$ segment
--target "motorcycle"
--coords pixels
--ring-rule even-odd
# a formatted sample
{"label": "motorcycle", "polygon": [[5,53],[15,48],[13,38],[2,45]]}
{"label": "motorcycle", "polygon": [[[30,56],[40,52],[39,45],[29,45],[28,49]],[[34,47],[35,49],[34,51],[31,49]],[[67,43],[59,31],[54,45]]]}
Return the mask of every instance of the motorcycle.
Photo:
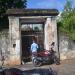
{"label": "motorcycle", "polygon": [[32,60],[34,66],[38,67],[42,65],[43,64],[47,63],[51,63],[51,65],[54,61],[56,64],[60,64],[59,63],[57,56],[56,58],[55,51],[54,52],[52,48],[51,50],[44,50],[38,53],[33,53]]}

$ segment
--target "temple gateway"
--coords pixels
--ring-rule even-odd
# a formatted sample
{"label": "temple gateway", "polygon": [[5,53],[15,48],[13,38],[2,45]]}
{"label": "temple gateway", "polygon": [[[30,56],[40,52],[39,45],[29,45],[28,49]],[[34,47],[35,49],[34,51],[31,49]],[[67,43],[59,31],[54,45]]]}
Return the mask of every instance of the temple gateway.
{"label": "temple gateway", "polygon": [[31,61],[26,59],[26,58],[30,57],[31,53],[30,55],[30,46],[32,42],[33,39],[35,39],[39,45],[40,46],[40,50],[46,49],[44,50],[50,50],[51,43],[53,42],[55,43],[54,50],[56,51],[58,58],[59,56],[58,46],[57,37],[57,27],[56,18],[59,12],[57,11],[59,10],[53,9],[9,9],[6,14],[8,15],[9,21],[9,46],[10,55],[8,63],[10,65],[20,65],[22,61],[26,62],[27,61]]}

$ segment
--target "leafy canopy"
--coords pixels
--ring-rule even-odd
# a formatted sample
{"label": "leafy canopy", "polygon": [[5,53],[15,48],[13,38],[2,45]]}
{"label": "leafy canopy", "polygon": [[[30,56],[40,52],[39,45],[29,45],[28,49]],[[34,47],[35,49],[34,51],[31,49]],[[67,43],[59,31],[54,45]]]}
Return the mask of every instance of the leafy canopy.
{"label": "leafy canopy", "polygon": [[5,29],[8,25],[8,21],[7,16],[3,15],[6,13],[7,9],[16,8],[26,8],[27,0],[0,0],[0,28],[4,27],[3,28],[5,27]]}
{"label": "leafy canopy", "polygon": [[[64,32],[65,33],[69,34],[70,38],[73,40],[75,40],[75,10],[72,6],[72,2],[74,1],[71,0],[66,0],[66,3],[64,7],[64,10],[61,15],[62,19],[61,17],[61,22],[59,27],[60,31]],[[59,23],[58,22],[58,24],[59,24]]]}

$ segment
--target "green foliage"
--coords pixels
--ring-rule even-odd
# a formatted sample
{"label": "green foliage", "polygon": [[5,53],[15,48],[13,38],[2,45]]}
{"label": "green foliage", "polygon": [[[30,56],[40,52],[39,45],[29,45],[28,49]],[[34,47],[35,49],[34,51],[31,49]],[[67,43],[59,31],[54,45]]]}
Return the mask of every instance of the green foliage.
{"label": "green foliage", "polygon": [[73,0],[66,0],[66,4],[64,6],[64,12],[70,12],[72,10],[72,6]]}
{"label": "green foliage", "polygon": [[75,41],[75,32],[71,32],[73,33],[70,33],[70,38]]}
{"label": "green foliage", "polygon": [[74,35],[75,31],[75,9],[73,8],[72,7],[72,0],[67,0],[67,1],[64,7],[64,10],[61,15],[62,19],[61,20],[61,24],[59,28],[62,32],[68,33],[71,39],[74,40],[75,40],[75,33]]}
{"label": "green foliage", "polygon": [[69,25],[70,29],[70,36],[72,40],[75,40],[75,10],[71,13],[70,22],[70,27]]}
{"label": "green foliage", "polygon": [[26,1],[28,0],[0,0],[0,29],[8,27],[8,19],[6,15],[5,14],[7,9],[16,8],[26,8]]}

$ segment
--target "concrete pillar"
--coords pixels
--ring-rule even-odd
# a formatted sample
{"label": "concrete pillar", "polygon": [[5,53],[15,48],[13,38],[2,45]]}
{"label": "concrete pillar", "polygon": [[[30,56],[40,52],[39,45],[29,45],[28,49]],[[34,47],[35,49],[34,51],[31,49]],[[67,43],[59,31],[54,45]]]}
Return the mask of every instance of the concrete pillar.
{"label": "concrete pillar", "polygon": [[56,17],[53,17],[52,19],[52,23],[54,30],[54,36],[55,48],[54,48],[56,52],[56,56],[59,58],[60,58],[59,54],[60,56],[59,52],[58,47],[58,41],[57,30],[57,26]]}
{"label": "concrete pillar", "polygon": [[51,18],[47,18],[46,21],[44,31],[45,36],[43,37],[45,37],[44,42],[44,46],[46,50],[50,50],[51,48],[52,41],[53,42],[55,42],[54,50],[56,51],[57,56],[59,56],[58,47],[57,34],[57,27],[56,18],[54,17],[49,17]]}
{"label": "concrete pillar", "polygon": [[10,61],[8,62],[12,62],[8,64],[10,65],[17,65],[21,64],[20,51],[20,30],[19,26],[20,28],[19,23],[19,18],[17,17],[9,17],[9,34],[10,46],[9,44],[10,48],[9,46],[10,54]]}
{"label": "concrete pillar", "polygon": [[53,41],[54,43],[54,28],[51,21],[51,18],[47,18],[46,21],[44,30],[45,36],[44,42],[44,46],[46,50],[50,50],[51,44]]}

